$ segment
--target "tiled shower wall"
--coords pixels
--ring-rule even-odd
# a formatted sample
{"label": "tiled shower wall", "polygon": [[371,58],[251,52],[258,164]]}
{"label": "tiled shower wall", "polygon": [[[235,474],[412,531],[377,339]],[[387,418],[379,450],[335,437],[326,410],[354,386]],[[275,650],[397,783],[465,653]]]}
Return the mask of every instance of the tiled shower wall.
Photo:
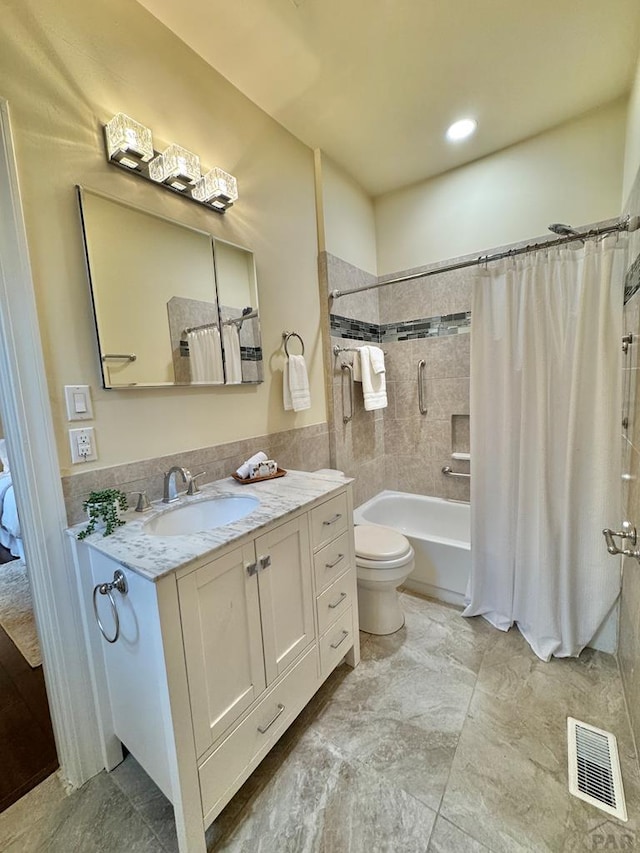
{"label": "tiled shower wall", "polygon": [[[640,528],[640,232],[636,231],[629,237],[628,270],[625,285],[627,300],[624,311],[624,331],[633,335],[633,339],[623,363],[623,398],[624,404],[622,445],[623,503],[625,518]],[[640,563],[632,558],[624,558],[620,612],[618,655],[622,679],[636,744],[640,746]],[[640,212],[640,175],[639,171],[626,212],[633,214]],[[613,519],[612,525],[622,520]]]}
{"label": "tiled shower wall", "polygon": [[[469,386],[470,270],[437,275],[330,301],[331,346],[357,346],[365,342],[379,343],[386,353],[388,408],[374,412],[365,412],[360,383],[355,383],[353,418],[345,425],[342,417],[349,412],[348,376],[339,365],[353,360],[353,353],[346,352],[337,357],[328,352],[328,395],[332,409],[329,416],[332,465],[356,477],[355,500],[358,505],[384,488],[458,499],[469,500],[469,479],[446,478],[440,469],[447,464],[461,473],[468,473],[470,463],[451,459],[452,450],[469,451]],[[320,258],[321,293],[375,283],[377,278],[325,252]],[[421,415],[418,406],[417,363],[425,358],[424,390],[427,415]]]}

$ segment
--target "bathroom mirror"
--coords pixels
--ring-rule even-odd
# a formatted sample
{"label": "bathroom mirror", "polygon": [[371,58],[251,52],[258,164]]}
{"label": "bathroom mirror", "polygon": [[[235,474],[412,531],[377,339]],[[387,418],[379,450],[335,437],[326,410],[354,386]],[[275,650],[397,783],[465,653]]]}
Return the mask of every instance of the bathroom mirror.
{"label": "bathroom mirror", "polygon": [[[261,351],[255,267],[252,251],[215,239],[209,233],[158,215],[97,192],[77,187],[104,388],[108,389],[253,383],[262,381]],[[217,297],[221,286],[226,300],[223,312]],[[221,255],[217,263],[213,253]]]}

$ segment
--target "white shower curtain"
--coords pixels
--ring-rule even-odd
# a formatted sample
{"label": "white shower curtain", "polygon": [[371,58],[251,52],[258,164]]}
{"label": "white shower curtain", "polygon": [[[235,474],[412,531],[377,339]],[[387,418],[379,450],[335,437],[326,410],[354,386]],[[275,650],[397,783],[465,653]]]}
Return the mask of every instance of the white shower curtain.
{"label": "white shower curtain", "polygon": [[191,373],[191,382],[195,384],[201,383],[212,384],[223,384],[224,378],[222,359],[220,333],[216,326],[205,328],[188,331],[187,337],[189,349]]}
{"label": "white shower curtain", "polygon": [[482,615],[501,631],[516,624],[539,658],[576,656],[590,641],[614,603],[620,589],[619,561],[607,555],[601,529],[620,524],[620,453],[623,242],[610,237],[602,241],[587,241],[582,249],[549,249],[502,261],[480,272],[473,288],[471,347],[471,476],[472,570],[465,616]]}

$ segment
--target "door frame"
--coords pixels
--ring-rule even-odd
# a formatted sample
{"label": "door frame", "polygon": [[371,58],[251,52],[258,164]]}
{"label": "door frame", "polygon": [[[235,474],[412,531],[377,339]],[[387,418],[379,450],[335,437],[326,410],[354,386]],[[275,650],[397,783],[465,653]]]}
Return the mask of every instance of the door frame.
{"label": "door frame", "polygon": [[31,271],[8,102],[0,97],[0,397],[2,401],[2,417],[11,465],[39,638],[42,650],[44,676],[62,777],[71,787],[78,787],[101,770],[96,712],[92,696],[89,664],[83,636],[80,609],[66,530],[67,521]]}

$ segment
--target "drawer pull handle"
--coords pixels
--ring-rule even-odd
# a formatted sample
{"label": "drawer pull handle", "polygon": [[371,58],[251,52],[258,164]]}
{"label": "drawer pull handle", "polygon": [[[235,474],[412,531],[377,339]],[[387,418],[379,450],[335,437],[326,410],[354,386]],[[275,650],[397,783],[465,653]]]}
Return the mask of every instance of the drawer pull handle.
{"label": "drawer pull handle", "polygon": [[266,725],[262,726],[258,726],[258,730],[261,734],[265,734],[271,726],[272,726],[285,710],[285,706],[280,703],[277,706],[277,710],[275,714],[272,718]]}
{"label": "drawer pull handle", "polygon": [[327,569],[331,569],[333,568],[340,563],[343,558],[344,560],[344,554],[340,553],[333,562],[328,563],[324,564]]}
{"label": "drawer pull handle", "polygon": [[334,649],[338,648],[344,641],[349,635],[349,631],[343,629],[341,638],[336,642],[331,644],[331,648]]}
{"label": "drawer pull handle", "polygon": [[344,600],[347,596],[347,592],[342,592],[340,596],[337,601],[328,605],[329,609],[334,609],[340,605]]}
{"label": "drawer pull handle", "polygon": [[332,525],[336,522],[341,518],[342,518],[342,513],[338,513],[330,519],[328,520],[323,521],[323,525],[328,526]]}

